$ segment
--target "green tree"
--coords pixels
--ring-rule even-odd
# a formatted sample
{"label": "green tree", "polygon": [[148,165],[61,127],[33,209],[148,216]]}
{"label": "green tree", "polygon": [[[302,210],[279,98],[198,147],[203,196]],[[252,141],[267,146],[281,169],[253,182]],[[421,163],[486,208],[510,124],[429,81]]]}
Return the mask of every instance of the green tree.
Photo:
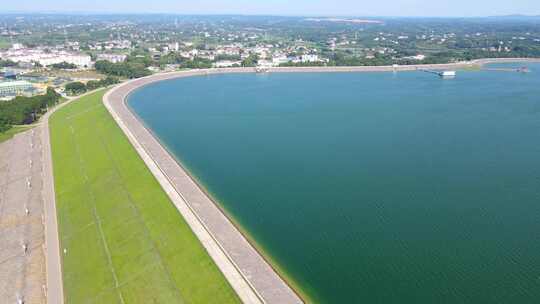
{"label": "green tree", "polygon": [[73,82],[66,84],[65,89],[68,95],[78,95],[86,92],[87,90],[87,88],[85,84],[81,82]]}
{"label": "green tree", "polygon": [[101,81],[93,80],[91,80],[87,82],[86,85],[87,90],[94,90],[102,86],[101,83]]}
{"label": "green tree", "polygon": [[69,63],[64,61],[64,62],[59,63],[55,64],[52,64],[51,67],[57,69],[76,69],[77,67],[78,66],[72,63]]}
{"label": "green tree", "polygon": [[10,60],[0,60],[0,67],[12,67],[17,66],[17,63]]}
{"label": "green tree", "polygon": [[92,80],[87,82],[86,85],[87,90],[94,90],[99,88],[104,87],[111,85],[113,85],[119,83],[119,82],[118,78],[109,76],[104,79],[100,80]]}
{"label": "green tree", "polygon": [[108,75],[129,78],[137,78],[147,76],[151,74],[151,73],[147,68],[145,60],[139,61],[135,60],[127,62],[116,63],[112,63],[108,61],[101,60],[95,63],[95,69],[99,72]]}
{"label": "green tree", "polygon": [[46,94],[32,97],[24,97],[20,96],[8,101],[0,103],[0,132],[4,132],[10,129],[12,125],[28,124],[33,122],[49,107],[58,103],[60,96],[53,88],[47,88]]}
{"label": "green tree", "polygon": [[253,67],[257,65],[259,58],[260,57],[256,54],[252,54],[250,55],[242,61],[242,66],[245,67]]}

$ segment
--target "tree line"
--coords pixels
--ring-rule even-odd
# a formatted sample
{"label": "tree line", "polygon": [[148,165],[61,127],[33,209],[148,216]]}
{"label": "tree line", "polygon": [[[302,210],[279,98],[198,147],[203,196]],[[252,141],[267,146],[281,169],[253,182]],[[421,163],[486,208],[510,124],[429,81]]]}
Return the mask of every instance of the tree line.
{"label": "tree line", "polygon": [[44,95],[40,95],[31,97],[27,97],[19,96],[11,100],[0,102],[0,132],[4,132],[10,129],[14,125],[30,124],[34,122],[46,111],[48,107],[52,106],[58,103],[60,99],[60,95],[52,88],[49,87]]}
{"label": "tree line", "polygon": [[74,63],[69,63],[64,61],[64,62],[53,64],[49,66],[56,69],[77,69],[77,65],[73,64]]}
{"label": "tree line", "polygon": [[212,60],[205,58],[198,57],[196,56],[192,59],[184,57],[177,53],[171,53],[160,57],[160,58],[156,63],[160,66],[164,66],[168,64],[175,64],[179,65],[179,69],[205,69],[213,67],[213,63],[222,60],[241,61],[239,66],[246,67],[255,67],[259,59],[258,55],[252,54],[243,60],[240,55],[218,55]]}
{"label": "tree line", "polygon": [[146,68],[149,66],[145,59],[141,60],[133,59],[129,58],[126,62],[122,62],[114,63],[104,60],[96,61],[95,65],[95,69],[99,72],[107,75],[126,78],[132,79],[134,78],[138,78],[150,75],[152,73]]}
{"label": "tree line", "polygon": [[17,63],[10,60],[9,59],[5,60],[0,59],[0,67],[12,67],[17,66]]}
{"label": "tree line", "polygon": [[103,87],[105,87],[119,83],[119,78],[109,76],[104,79],[100,80],[92,80],[87,82],[86,84],[81,82],[72,82],[65,85],[65,90],[68,95],[79,95],[84,93],[88,91],[94,90]]}

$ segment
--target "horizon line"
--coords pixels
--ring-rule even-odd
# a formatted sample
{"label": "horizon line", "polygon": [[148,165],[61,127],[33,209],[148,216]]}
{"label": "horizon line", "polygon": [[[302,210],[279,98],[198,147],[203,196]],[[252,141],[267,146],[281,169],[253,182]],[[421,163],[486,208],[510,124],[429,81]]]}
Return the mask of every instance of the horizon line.
{"label": "horizon line", "polygon": [[214,12],[201,13],[158,12],[126,11],[125,12],[119,11],[87,11],[83,10],[65,11],[60,10],[40,11],[31,11],[9,10],[4,12],[0,12],[0,16],[5,15],[14,15],[18,14],[31,15],[92,15],[108,15],[112,16],[116,15],[149,16],[155,15],[176,16],[220,16],[273,17],[286,17],[309,18],[317,17],[322,18],[330,18],[334,17],[345,18],[434,18],[463,19],[486,18],[516,17],[531,18],[540,17],[540,14],[513,14],[491,15],[473,15],[469,16],[457,15],[357,15],[335,14],[328,15],[320,14],[306,14],[302,15],[298,14],[283,14],[261,13],[212,13]]}

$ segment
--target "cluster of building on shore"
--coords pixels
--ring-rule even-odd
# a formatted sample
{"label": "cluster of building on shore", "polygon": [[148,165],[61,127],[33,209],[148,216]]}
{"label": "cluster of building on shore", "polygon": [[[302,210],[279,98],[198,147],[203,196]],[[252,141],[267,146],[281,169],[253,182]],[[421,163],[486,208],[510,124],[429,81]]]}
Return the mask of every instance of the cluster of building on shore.
{"label": "cluster of building on shore", "polygon": [[56,87],[58,92],[62,92],[61,85],[75,79],[64,77],[52,77],[30,74],[21,74],[7,68],[2,68],[0,71],[0,101],[13,99],[17,96],[25,96],[29,97],[45,93],[48,86]]}
{"label": "cluster of building on shore", "polygon": [[[60,88],[61,84],[74,80],[81,80],[67,77],[48,77],[40,75],[34,75],[34,71],[42,67],[48,67],[57,64],[63,64],[65,63],[76,66],[77,70],[85,70],[92,69],[94,65],[93,59],[89,54],[79,52],[78,43],[70,43],[55,47],[40,47],[30,48],[18,43],[13,44],[11,48],[0,52],[0,59],[6,61],[16,63],[16,66],[10,66],[0,69],[0,100],[8,100],[18,96],[32,96],[43,93],[49,85]],[[114,63],[126,61],[127,54],[109,53],[101,53],[96,55],[95,60],[106,60]]]}
{"label": "cluster of building on shore", "polygon": [[16,80],[12,81],[0,81],[0,100],[9,100],[17,96],[32,96],[38,93],[39,91],[33,84],[27,81],[23,80]]}
{"label": "cluster of building on shore", "polygon": [[[85,51],[89,47],[94,55],[82,52],[79,42],[69,42],[56,46],[46,46],[28,47],[19,43],[15,43],[8,50],[0,50],[0,60],[15,62],[17,67],[6,67],[0,70],[0,99],[9,99],[19,95],[31,96],[43,92],[47,85],[51,85],[51,79],[43,79],[43,77],[29,76],[33,72],[42,68],[62,64],[74,65],[79,70],[93,69],[95,61],[103,60],[115,63],[124,62],[129,54],[135,47],[127,40],[113,40],[111,41],[91,44],[84,47]],[[213,66],[217,68],[233,67],[242,65],[243,60],[251,56],[257,56],[257,65],[262,68],[273,67],[288,63],[321,63],[328,62],[328,59],[321,57],[316,49],[308,47],[304,45],[286,46],[278,44],[265,44],[261,43],[248,46],[241,43],[226,43],[211,47],[203,46],[196,47],[192,42],[173,42],[165,44],[157,44],[146,49],[154,60],[158,60],[164,56],[174,53],[187,60],[205,59],[213,62]],[[53,86],[58,86],[63,79],[53,79]],[[160,70],[151,66],[151,70]]]}
{"label": "cluster of building on shore", "polygon": [[[0,59],[7,60],[17,63],[21,67],[26,67],[31,68],[37,65],[44,67],[64,63],[72,64],[80,68],[92,68],[93,64],[92,57],[87,54],[68,50],[58,47],[54,48],[46,47],[27,48],[21,44],[13,44],[12,48],[2,52],[0,52]],[[125,60],[127,56],[124,54],[110,54],[104,53],[97,55],[97,60],[107,60],[113,62],[120,62]]]}
{"label": "cluster of building on shore", "polygon": [[90,68],[92,64],[92,58],[87,54],[77,53],[64,50],[65,49],[40,47],[32,48],[28,48],[22,45],[16,43],[9,49],[0,53],[0,58],[17,63],[21,67],[32,67],[39,64],[41,66],[48,66],[65,62],[83,68],[83,67]]}
{"label": "cluster of building on shore", "polygon": [[[225,67],[240,64],[242,60],[252,55],[257,55],[260,66],[276,66],[286,63],[302,63],[325,62],[329,60],[321,57],[316,49],[300,45],[287,47],[277,44],[259,44],[247,47],[240,43],[225,44],[212,47],[196,47],[190,42],[176,42],[151,47],[147,49],[154,60],[173,52],[184,58],[192,60],[196,58],[206,59],[214,62],[215,67]],[[19,67],[33,67],[37,65],[45,67],[62,63],[72,64],[80,68],[92,68],[94,63],[91,56],[81,52],[78,42],[66,42],[66,44],[53,47],[47,47],[41,46],[30,48],[18,43],[13,44],[11,48],[0,52],[0,58],[18,63]],[[105,60],[115,63],[125,61],[129,52],[134,49],[129,41],[118,40],[105,43],[98,43],[88,46],[91,50],[99,52],[94,59],[99,60]],[[235,59],[229,59],[221,60],[223,57]]]}
{"label": "cluster of building on shore", "polygon": [[[328,62],[329,59],[321,58],[316,54],[307,54],[296,56],[288,56],[284,54],[276,54],[270,58],[260,59],[259,58],[257,66],[262,68],[275,67],[288,63],[303,63]],[[219,68],[241,66],[242,60],[222,60],[218,61],[213,64],[214,67]]]}
{"label": "cluster of building on shore", "polygon": [[328,62],[328,59],[323,58],[318,54],[316,49],[312,49],[301,45],[295,46],[285,47],[279,44],[265,44],[261,43],[253,46],[246,46],[241,43],[234,43],[222,44],[212,47],[195,47],[193,43],[189,42],[175,42],[173,43],[159,45],[148,49],[153,59],[157,60],[173,52],[188,60],[193,60],[196,58],[212,61],[214,67],[218,68],[240,66],[244,60],[250,56],[256,55],[258,59],[258,66],[263,67],[277,66],[287,63],[299,63]]}

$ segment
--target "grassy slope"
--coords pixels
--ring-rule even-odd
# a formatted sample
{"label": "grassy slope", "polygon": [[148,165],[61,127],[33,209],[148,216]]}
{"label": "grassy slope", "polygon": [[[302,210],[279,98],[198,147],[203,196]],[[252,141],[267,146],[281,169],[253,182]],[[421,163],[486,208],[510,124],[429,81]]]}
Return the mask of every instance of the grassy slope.
{"label": "grassy slope", "polygon": [[66,303],[153,303],[237,303],[239,299],[145,165],[102,104],[103,91],[79,99],[54,113],[50,120],[51,136],[61,244],[68,251],[63,257],[63,271]]}
{"label": "grassy slope", "polygon": [[34,126],[28,125],[30,126],[14,126],[5,132],[1,133],[0,131],[0,143],[10,139],[16,134],[30,129]]}

